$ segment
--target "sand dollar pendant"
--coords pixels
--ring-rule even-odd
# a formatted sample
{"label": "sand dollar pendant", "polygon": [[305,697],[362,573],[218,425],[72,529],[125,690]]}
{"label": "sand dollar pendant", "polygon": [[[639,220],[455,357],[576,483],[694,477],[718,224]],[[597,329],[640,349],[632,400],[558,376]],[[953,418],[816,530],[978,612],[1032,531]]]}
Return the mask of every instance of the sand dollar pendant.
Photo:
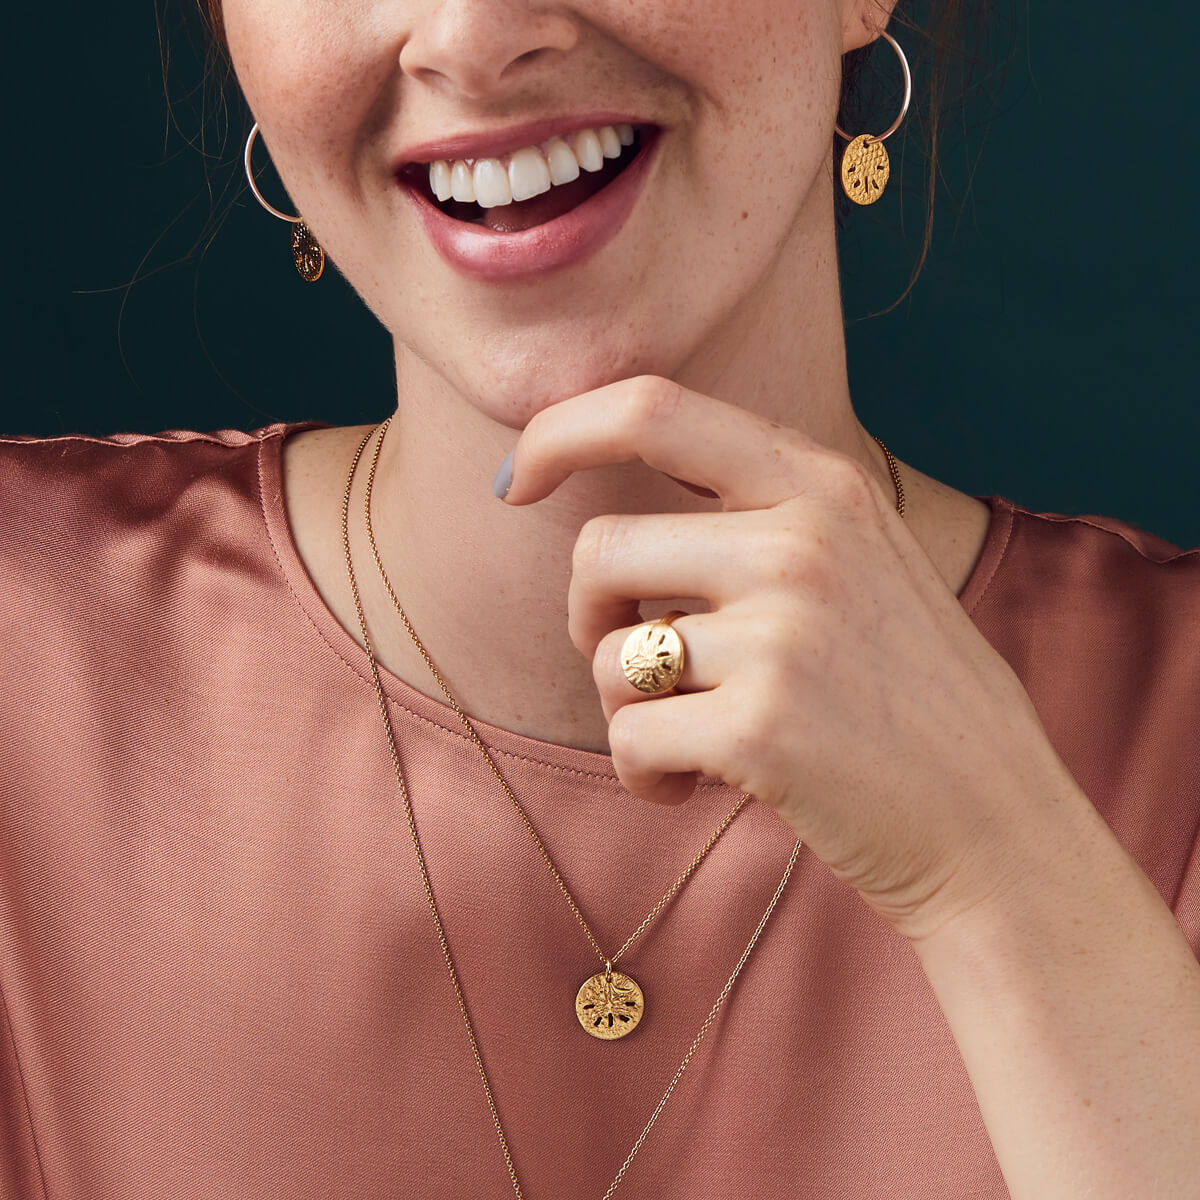
{"label": "sand dollar pendant", "polygon": [[594,1037],[603,1040],[614,1040],[625,1036],[638,1026],[644,1011],[644,998],[641,988],[633,978],[621,972],[614,971],[611,962],[606,962],[605,970],[588,978],[579,989],[575,1003],[577,1017],[584,1030]]}
{"label": "sand dollar pendant", "polygon": [[298,220],[293,223],[292,254],[297,271],[306,282],[316,282],[322,275],[325,264],[325,255],[323,249],[307,226],[303,221]]}
{"label": "sand dollar pendant", "polygon": [[841,164],[841,180],[844,191],[851,200],[860,205],[869,205],[879,199],[890,177],[890,161],[882,142],[869,134],[863,134],[856,137],[847,145]]}

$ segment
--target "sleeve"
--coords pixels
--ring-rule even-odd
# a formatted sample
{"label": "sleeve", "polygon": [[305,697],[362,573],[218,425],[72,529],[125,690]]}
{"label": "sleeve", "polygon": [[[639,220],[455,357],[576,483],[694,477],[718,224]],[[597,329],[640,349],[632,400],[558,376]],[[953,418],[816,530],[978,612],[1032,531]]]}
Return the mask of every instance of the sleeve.
{"label": "sleeve", "polygon": [[0,1200],[46,1200],[47,1194],[7,1005],[0,986]]}

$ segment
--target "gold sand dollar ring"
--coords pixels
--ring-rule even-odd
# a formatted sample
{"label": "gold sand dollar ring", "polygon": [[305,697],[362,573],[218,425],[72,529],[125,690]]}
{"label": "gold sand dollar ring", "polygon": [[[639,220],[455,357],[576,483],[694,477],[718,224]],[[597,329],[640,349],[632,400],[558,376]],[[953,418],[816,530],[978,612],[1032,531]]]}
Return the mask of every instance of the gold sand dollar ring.
{"label": "gold sand dollar ring", "polygon": [[643,623],[630,632],[622,648],[621,663],[624,676],[637,690],[650,695],[661,695],[671,690],[677,683],[682,674],[684,665],[684,647],[681,637],[671,624],[676,619],[687,614],[681,611],[672,611],[655,621]]}

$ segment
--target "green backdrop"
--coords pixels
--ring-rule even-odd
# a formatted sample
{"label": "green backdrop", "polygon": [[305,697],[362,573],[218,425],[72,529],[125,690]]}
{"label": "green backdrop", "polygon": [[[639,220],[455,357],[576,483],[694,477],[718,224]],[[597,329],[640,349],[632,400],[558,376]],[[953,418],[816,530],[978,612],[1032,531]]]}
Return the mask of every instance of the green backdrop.
{"label": "green backdrop", "polygon": [[[1200,543],[1200,513],[1194,483],[1199,427],[1193,358],[1196,182],[1192,21],[1180,0],[1167,0],[1143,16],[1131,4],[1006,8],[990,60],[1016,46],[1003,78],[981,67],[969,75],[966,102],[949,112],[933,246],[921,278],[901,305],[871,318],[903,292],[921,243],[924,164],[913,141],[919,113],[890,142],[894,182],[880,204],[847,214],[842,253],[852,389],[862,420],[902,458],[973,494],[1001,493],[1035,510],[1113,514],[1187,547]],[[394,395],[388,338],[335,271],[310,288],[289,265],[287,229],[258,209],[242,185],[238,161],[248,122],[241,110],[208,121],[200,154],[200,69],[184,38],[172,37],[171,106],[165,100],[154,8],[70,3],[20,6],[8,38],[9,138],[5,355],[9,370],[0,409],[0,431],[25,434],[237,427],[308,418],[356,424],[385,416]],[[877,129],[893,115],[895,59],[882,42],[869,61],[879,72]],[[223,195],[238,201],[213,238],[207,226]]]}

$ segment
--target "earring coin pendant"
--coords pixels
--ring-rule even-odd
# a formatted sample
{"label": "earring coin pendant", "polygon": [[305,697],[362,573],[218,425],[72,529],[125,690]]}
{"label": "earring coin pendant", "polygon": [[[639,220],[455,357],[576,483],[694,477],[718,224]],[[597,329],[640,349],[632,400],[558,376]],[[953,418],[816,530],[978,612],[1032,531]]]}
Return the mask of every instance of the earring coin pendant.
{"label": "earring coin pendant", "polygon": [[869,134],[861,134],[853,139],[846,147],[841,164],[841,180],[844,191],[851,200],[860,205],[869,205],[879,199],[890,177],[890,161],[882,142]]}
{"label": "earring coin pendant", "polygon": [[576,1015],[583,1029],[593,1037],[603,1040],[615,1040],[625,1036],[636,1028],[644,1012],[644,998],[641,988],[631,976],[613,970],[609,960],[604,971],[591,976],[581,986],[576,998]]}
{"label": "earring coin pendant", "polygon": [[325,264],[325,256],[324,251],[303,221],[295,221],[293,225],[292,254],[298,273],[306,282],[315,282],[321,277]]}

